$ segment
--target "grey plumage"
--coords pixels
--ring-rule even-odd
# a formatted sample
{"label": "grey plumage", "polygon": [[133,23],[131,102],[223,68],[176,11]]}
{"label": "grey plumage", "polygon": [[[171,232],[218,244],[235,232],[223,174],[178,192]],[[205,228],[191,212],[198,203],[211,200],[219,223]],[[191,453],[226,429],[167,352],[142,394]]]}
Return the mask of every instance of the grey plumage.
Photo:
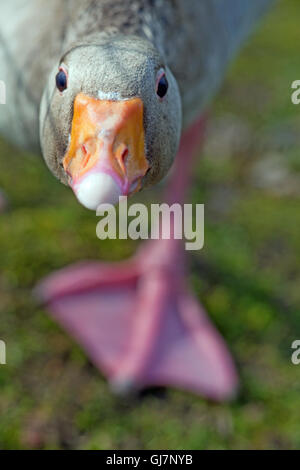
{"label": "grey plumage", "polygon": [[[224,76],[227,66],[260,17],[273,0],[88,0],[12,0],[0,3],[0,78],[7,83],[7,106],[0,106],[0,131],[16,144],[36,150],[39,146],[38,116],[41,98],[47,82],[50,71],[56,69],[62,56],[76,44],[95,43],[108,40],[119,35],[146,39],[153,45],[172,72],[178,84],[181,97],[184,128],[200,113],[215,93]],[[51,170],[64,181],[64,177],[60,173],[58,153],[65,149],[67,143],[58,137],[57,148],[48,160],[57,159],[56,163],[50,163]],[[167,155],[159,175],[158,179],[164,175],[170,165],[171,157]],[[67,138],[67,131],[59,129],[60,125],[54,122],[63,140]],[[51,100],[51,88],[47,88],[46,97]],[[175,145],[170,145],[170,151],[174,153]]]}

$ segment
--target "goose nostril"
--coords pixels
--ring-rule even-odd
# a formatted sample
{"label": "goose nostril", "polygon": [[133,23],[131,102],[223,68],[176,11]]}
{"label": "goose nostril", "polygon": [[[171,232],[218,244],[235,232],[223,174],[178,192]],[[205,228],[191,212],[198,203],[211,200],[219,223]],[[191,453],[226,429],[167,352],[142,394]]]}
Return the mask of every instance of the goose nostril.
{"label": "goose nostril", "polygon": [[126,166],[127,160],[129,153],[129,151],[126,145],[125,144],[121,144],[121,146],[115,151],[116,159],[118,163],[120,168],[125,175],[126,172]]}
{"label": "goose nostril", "polygon": [[125,148],[122,153],[121,158],[121,162],[122,160],[123,164],[126,164],[126,159],[127,161],[128,155],[129,153],[128,148]]}
{"label": "goose nostril", "polygon": [[86,146],[84,143],[81,148],[83,155],[84,160],[83,161],[82,166],[84,169],[87,165],[90,159],[91,155],[88,151]]}

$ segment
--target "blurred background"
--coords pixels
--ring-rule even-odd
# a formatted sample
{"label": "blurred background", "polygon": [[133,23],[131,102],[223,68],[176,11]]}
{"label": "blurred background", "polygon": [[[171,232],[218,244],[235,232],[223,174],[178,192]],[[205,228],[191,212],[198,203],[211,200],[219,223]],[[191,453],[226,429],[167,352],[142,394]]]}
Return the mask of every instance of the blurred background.
{"label": "blurred background", "polygon": [[0,216],[0,338],[7,343],[7,365],[0,367],[0,449],[241,449],[299,449],[300,367],[291,363],[291,343],[300,336],[300,107],[291,103],[291,83],[300,78],[299,45],[300,4],[298,0],[281,0],[251,39],[229,71],[226,81],[211,108],[211,116],[204,156],[199,162],[189,200],[195,203],[205,203],[205,248],[191,255],[191,284],[212,319],[226,339],[237,363],[241,381],[239,397],[231,404],[213,404],[188,393],[169,389],[146,394],[138,400],[123,400],[112,395],[106,382],[70,337],[55,324],[44,309],[38,306],[32,295],[32,289],[41,277],[74,261],[85,259],[119,260],[135,253],[137,245],[131,241],[101,241],[96,238],[97,217],[79,205],[70,191],[55,180],[39,157],[19,151],[0,139],[0,186],[8,196],[10,203],[8,210]]}

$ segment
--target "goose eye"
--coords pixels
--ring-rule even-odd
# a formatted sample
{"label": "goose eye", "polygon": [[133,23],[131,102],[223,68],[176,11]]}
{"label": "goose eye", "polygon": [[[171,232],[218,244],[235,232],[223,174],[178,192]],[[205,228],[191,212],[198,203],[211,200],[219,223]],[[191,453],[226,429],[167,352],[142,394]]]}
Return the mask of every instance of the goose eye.
{"label": "goose eye", "polygon": [[164,72],[160,74],[157,81],[156,92],[159,98],[164,98],[167,93],[168,89],[168,83],[165,72]]}
{"label": "goose eye", "polygon": [[62,92],[67,88],[67,75],[65,71],[61,69],[60,69],[56,76],[56,85],[59,91]]}

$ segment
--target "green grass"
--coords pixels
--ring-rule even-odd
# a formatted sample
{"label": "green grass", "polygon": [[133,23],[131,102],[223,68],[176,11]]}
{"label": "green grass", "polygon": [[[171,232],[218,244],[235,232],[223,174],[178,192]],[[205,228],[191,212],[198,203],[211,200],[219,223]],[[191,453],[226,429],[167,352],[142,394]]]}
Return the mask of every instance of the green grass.
{"label": "green grass", "polygon": [[191,196],[193,201],[206,203],[206,243],[203,251],[191,257],[191,284],[230,346],[237,363],[241,379],[241,389],[237,400],[230,404],[216,405],[188,393],[170,390],[162,397],[150,395],[141,400],[126,402],[112,396],[105,381],[89,362],[81,350],[34,301],[30,290],[41,277],[69,263],[83,259],[118,259],[127,257],[135,251],[136,243],[128,241],[99,241],[95,235],[97,218],[77,204],[70,190],[62,186],[51,176],[41,159],[18,152],[5,142],[0,143],[0,185],[10,197],[10,208],[0,219],[0,338],[7,341],[8,364],[0,367],[0,449],[54,448],[107,449],[146,448],[179,449],[300,448],[300,430],[297,414],[300,404],[300,368],[291,364],[291,342],[300,337],[300,236],[299,164],[300,146],[300,107],[290,104],[291,84],[300,74],[298,42],[300,6],[298,0],[286,0],[280,2],[248,44],[229,72],[227,79],[213,106],[210,130],[203,158],[199,163]]}

